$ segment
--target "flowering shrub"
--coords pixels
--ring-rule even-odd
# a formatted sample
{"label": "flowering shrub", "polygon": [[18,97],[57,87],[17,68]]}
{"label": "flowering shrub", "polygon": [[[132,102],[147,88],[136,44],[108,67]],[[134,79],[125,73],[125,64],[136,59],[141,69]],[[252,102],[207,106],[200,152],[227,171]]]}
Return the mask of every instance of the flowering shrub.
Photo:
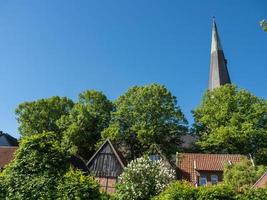
{"label": "flowering shrub", "polygon": [[130,162],[128,166],[124,170],[123,174],[119,178],[119,182],[117,185],[117,192],[116,197],[120,200],[149,200],[154,196],[160,193],[171,181],[175,179],[175,171],[168,168],[162,160],[152,161],[146,156],[143,157],[139,158]]}

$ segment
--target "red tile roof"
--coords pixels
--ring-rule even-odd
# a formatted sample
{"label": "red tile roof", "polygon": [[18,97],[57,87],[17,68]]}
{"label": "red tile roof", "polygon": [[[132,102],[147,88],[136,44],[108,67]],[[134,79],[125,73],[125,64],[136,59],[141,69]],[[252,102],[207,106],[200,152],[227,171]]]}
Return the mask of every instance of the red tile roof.
{"label": "red tile roof", "polygon": [[7,164],[14,158],[14,154],[18,147],[4,146],[0,146],[0,168],[2,168]]}
{"label": "red tile roof", "polygon": [[195,180],[197,175],[198,175],[197,171],[219,171],[223,172],[224,166],[224,165],[229,163],[234,164],[238,162],[243,158],[245,158],[246,157],[241,155],[235,154],[211,154],[191,153],[181,153],[177,154],[177,162],[178,174],[179,178],[188,180],[189,181],[195,184],[197,180]]}
{"label": "red tile roof", "polygon": [[257,181],[257,182],[251,187],[255,189],[260,188],[267,188],[267,170]]}

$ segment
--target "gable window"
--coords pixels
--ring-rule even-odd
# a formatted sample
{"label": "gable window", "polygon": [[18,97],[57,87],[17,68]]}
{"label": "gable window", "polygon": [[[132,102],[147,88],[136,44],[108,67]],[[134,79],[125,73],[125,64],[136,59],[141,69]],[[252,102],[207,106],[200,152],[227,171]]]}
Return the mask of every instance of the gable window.
{"label": "gable window", "polygon": [[207,177],[205,175],[201,175],[199,179],[199,185],[202,186],[206,186],[207,184]]}
{"label": "gable window", "polygon": [[211,184],[213,185],[218,183],[218,176],[216,175],[211,175]]}
{"label": "gable window", "polygon": [[151,154],[150,156],[149,154],[149,159],[154,162],[155,161],[156,161],[160,160],[160,156],[157,154]]}

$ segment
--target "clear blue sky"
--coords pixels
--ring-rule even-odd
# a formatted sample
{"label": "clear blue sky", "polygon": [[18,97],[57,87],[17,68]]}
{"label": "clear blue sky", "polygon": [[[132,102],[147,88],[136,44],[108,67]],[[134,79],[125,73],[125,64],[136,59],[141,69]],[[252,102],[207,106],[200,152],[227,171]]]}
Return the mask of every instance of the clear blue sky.
{"label": "clear blue sky", "polygon": [[260,97],[267,98],[267,34],[260,29],[259,21],[267,17],[267,0],[261,0],[194,0],[134,0],[78,0],[24,0],[0,0],[0,130],[7,132],[16,137],[19,136],[14,111],[19,103],[57,95],[70,97],[75,101],[77,94],[87,89],[94,89],[103,91],[112,101],[132,86],[153,83],[164,84],[178,99],[178,103],[192,124],[191,110],[199,104],[203,93],[207,89],[210,52],[212,16],[215,15],[219,32],[226,57],[232,82]]}

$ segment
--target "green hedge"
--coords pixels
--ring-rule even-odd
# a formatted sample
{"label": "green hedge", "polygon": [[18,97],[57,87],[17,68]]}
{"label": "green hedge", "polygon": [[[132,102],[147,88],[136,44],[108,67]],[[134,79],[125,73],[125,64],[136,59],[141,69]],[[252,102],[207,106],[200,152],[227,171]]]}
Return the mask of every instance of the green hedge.
{"label": "green hedge", "polygon": [[241,192],[236,192],[235,190],[228,186],[221,184],[216,185],[212,186],[200,187],[196,188],[188,183],[184,181],[176,181],[172,183],[164,190],[164,191],[157,196],[152,199],[153,200],[267,200],[267,188],[265,189],[258,189],[256,190],[248,189]]}
{"label": "green hedge", "polygon": [[215,186],[200,187],[198,188],[197,199],[198,200],[234,200],[235,198],[235,191],[229,187],[222,185],[213,185]]}
{"label": "green hedge", "polygon": [[265,189],[260,189],[254,190],[250,189],[245,191],[241,193],[236,196],[236,200],[267,200],[267,188]]}
{"label": "green hedge", "polygon": [[188,183],[184,181],[175,181],[168,186],[166,190],[165,190],[158,196],[153,199],[154,200],[196,200],[197,190]]}
{"label": "green hedge", "polygon": [[70,171],[66,173],[61,181],[57,187],[57,199],[60,200],[86,200],[88,199],[93,200],[97,200],[101,199],[101,194],[99,190],[99,186],[95,179],[93,177],[89,176],[84,176],[82,172],[78,170],[70,170]]}

